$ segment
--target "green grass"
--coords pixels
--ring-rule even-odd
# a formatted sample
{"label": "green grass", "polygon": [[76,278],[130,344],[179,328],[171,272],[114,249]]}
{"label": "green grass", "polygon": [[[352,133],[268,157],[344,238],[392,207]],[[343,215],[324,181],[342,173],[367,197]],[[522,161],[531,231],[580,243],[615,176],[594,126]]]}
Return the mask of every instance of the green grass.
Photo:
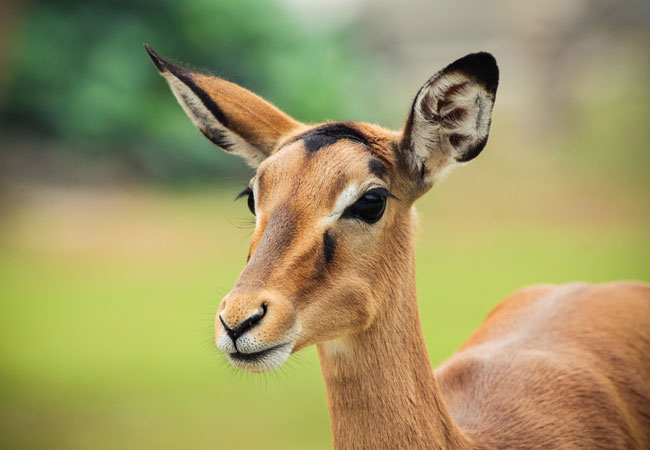
{"label": "green grass", "polygon": [[[230,288],[244,264],[250,230],[236,227],[248,217],[245,205],[232,203],[235,189],[164,192],[133,189],[94,191],[28,189],[14,192],[0,229],[0,445],[6,449],[127,449],[146,448],[323,449],[331,447],[328,416],[318,362],[313,347],[294,356],[282,372],[259,376],[237,373],[220,358],[212,342],[212,324],[218,301]],[[477,326],[488,311],[505,295],[526,284],[577,280],[650,279],[650,223],[643,199],[601,184],[555,179],[553,183],[542,183],[543,176],[514,178],[509,173],[476,178],[480,168],[456,174],[420,203],[421,222],[417,254],[419,295],[423,325],[432,362],[436,365],[449,356]]]}

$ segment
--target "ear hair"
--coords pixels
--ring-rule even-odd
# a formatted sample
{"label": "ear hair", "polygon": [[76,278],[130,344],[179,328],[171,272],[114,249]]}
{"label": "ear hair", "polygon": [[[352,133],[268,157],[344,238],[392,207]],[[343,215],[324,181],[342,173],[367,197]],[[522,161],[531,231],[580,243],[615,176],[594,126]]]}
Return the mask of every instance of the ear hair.
{"label": "ear hair", "polygon": [[498,83],[499,72],[494,57],[487,53],[474,53],[466,56],[456,61],[437,73],[424,84],[414,99],[410,115],[405,126],[399,147],[413,176],[418,177],[418,183],[427,188],[431,187],[437,178],[446,170],[457,164],[468,162],[479,154],[486,144],[491,123],[491,116]]}
{"label": "ear hair", "polygon": [[256,167],[271,154],[281,140],[303,126],[272,105],[246,89],[219,78],[194,72],[164,60],[145,43],[145,48],[161,74],[166,80],[179,103],[201,133],[212,142],[226,151],[244,157],[251,166]]}

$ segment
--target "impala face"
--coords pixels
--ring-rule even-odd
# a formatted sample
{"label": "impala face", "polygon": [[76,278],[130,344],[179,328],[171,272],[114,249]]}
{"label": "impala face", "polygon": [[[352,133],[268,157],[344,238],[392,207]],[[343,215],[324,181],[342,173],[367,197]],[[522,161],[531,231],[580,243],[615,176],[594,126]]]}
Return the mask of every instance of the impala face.
{"label": "impala face", "polygon": [[372,293],[375,288],[387,289],[396,268],[393,261],[402,251],[413,226],[412,205],[448,167],[471,160],[480,153],[487,140],[499,73],[493,57],[483,52],[466,56],[434,75],[418,92],[403,132],[394,132],[364,123],[328,123],[312,127],[300,124],[252,93],[225,80],[192,72],[163,60],[148,47],[149,54],[189,117],[206,137],[225,150],[242,156],[258,170],[242,194],[256,220],[247,262],[234,287],[221,301],[215,321],[216,344],[234,366],[256,373],[277,368],[294,352],[313,344],[339,339],[370,327],[375,317],[391,305],[381,304]]}
{"label": "impala face", "polygon": [[391,155],[383,155],[380,148],[374,149],[366,142],[356,141],[345,135],[326,136],[327,145],[314,149],[327,133],[343,130],[343,125],[326,125],[292,139],[262,163],[244,193],[256,221],[247,264],[233,289],[221,302],[218,313],[216,331],[217,346],[226,353],[235,366],[255,371],[272,369],[283,363],[292,351],[368,327],[377,308],[372,301],[372,278],[365,275],[381,256],[376,254],[390,234],[396,217],[404,208],[393,191]]}

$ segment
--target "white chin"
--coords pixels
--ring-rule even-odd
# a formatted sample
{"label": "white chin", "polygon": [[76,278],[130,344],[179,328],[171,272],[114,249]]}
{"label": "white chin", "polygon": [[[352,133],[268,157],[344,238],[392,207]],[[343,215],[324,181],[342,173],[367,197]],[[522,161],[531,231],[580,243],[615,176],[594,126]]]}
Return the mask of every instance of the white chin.
{"label": "white chin", "polygon": [[260,352],[247,354],[237,353],[228,354],[228,359],[232,365],[239,369],[251,372],[266,372],[274,370],[281,366],[290,356],[293,345],[292,343],[287,343],[276,346]]}

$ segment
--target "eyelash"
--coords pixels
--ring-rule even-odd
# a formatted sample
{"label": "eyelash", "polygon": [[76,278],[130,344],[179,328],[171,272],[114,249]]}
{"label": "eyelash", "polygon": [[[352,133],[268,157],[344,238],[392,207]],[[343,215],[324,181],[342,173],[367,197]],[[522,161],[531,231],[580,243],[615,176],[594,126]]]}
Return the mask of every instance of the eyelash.
{"label": "eyelash", "polygon": [[361,197],[362,197],[367,194],[373,194],[383,196],[387,198],[392,198],[399,201],[399,198],[397,197],[393,194],[386,188],[382,187],[377,187],[379,188],[374,188],[370,189],[364,193]]}
{"label": "eyelash", "polygon": [[253,192],[251,188],[249,186],[245,189],[236,196],[235,200],[237,200],[243,197],[247,196],[248,198],[248,205],[249,209],[253,215],[256,215],[255,206],[255,200],[253,196]]}
{"label": "eyelash", "polygon": [[235,200],[239,200],[239,199],[249,195],[252,194],[252,190],[250,187],[246,187],[245,189],[238,194],[235,198]]}

